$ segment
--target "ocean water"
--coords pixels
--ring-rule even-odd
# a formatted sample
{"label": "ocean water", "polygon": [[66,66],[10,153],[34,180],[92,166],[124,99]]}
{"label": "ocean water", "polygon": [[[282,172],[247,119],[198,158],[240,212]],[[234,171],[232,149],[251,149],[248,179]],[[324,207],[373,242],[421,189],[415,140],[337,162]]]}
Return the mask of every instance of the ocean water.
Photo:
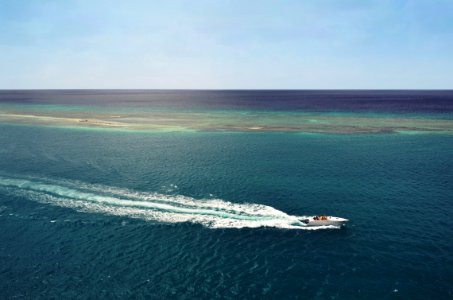
{"label": "ocean water", "polygon": [[[7,120],[0,124],[0,299],[98,298],[168,299],[453,299],[453,135],[445,132],[361,133],[311,133],[282,129],[277,132],[247,132],[231,130],[120,130],[116,128],[73,126]],[[453,93],[422,91],[130,91],[2,91],[0,95],[0,112],[52,115],[79,116],[101,110],[103,115],[166,110],[166,117],[192,111],[227,111],[229,117],[263,111],[281,114],[313,114],[323,121],[334,115],[391,117],[391,121],[422,116],[431,120],[450,121],[453,110]],[[345,228],[307,228],[297,224],[297,217],[316,214],[340,216],[351,220]]]}

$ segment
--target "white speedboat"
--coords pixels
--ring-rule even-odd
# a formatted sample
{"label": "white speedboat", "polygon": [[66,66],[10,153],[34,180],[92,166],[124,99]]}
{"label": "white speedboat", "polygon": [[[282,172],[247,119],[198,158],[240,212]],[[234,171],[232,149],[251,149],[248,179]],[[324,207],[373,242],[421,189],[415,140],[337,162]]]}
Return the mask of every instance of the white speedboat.
{"label": "white speedboat", "polygon": [[310,216],[312,217],[307,217],[299,220],[307,225],[305,226],[333,226],[340,227],[345,225],[345,223],[349,221],[348,219],[340,218],[341,217],[327,216]]}

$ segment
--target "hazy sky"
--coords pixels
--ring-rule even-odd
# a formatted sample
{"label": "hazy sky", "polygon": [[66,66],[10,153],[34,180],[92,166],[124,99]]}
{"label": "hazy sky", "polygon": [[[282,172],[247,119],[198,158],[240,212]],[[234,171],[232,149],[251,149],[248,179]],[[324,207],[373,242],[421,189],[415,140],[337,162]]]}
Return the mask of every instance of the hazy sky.
{"label": "hazy sky", "polygon": [[116,1],[0,0],[0,89],[25,88],[220,88],[282,88],[305,89],[328,88],[453,88],[453,0],[415,0],[411,1],[387,0],[286,1],[282,0],[192,1]]}

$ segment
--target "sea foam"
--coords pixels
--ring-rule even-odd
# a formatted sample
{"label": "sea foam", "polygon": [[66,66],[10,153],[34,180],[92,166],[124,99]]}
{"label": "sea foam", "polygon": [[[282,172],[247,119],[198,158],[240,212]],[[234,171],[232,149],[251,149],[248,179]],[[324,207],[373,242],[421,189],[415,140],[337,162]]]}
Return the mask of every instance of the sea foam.
{"label": "sea foam", "polygon": [[287,214],[270,206],[250,203],[235,203],[219,199],[197,199],[181,195],[168,195],[152,192],[141,192],[119,188],[70,180],[28,177],[1,176],[0,178],[0,188],[5,189],[10,192],[38,202],[70,208],[83,212],[100,213],[141,219],[150,221],[170,223],[189,222],[196,223],[211,228],[248,228],[269,227],[289,229],[311,230],[337,228],[333,226],[308,227],[298,220],[304,216],[296,216]]}

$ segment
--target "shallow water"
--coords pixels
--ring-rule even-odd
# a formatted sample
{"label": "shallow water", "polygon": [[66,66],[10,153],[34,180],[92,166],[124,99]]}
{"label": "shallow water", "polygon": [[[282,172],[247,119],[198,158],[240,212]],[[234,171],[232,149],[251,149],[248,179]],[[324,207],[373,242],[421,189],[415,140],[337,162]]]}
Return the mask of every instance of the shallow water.
{"label": "shallow water", "polygon": [[[144,297],[153,299],[170,298],[193,298],[378,299],[447,299],[453,297],[453,222],[451,218],[453,189],[453,136],[441,134],[324,134],[249,132],[157,132],[67,129],[32,125],[22,126],[7,124],[0,126],[0,289],[3,298],[111,298]],[[291,227],[292,216],[326,214],[345,217],[351,220],[346,228],[309,231]]]}
{"label": "shallow water", "polygon": [[142,131],[271,132],[291,132],[349,134],[354,133],[430,133],[453,134],[453,94],[447,91],[255,91],[106,91],[0,91],[0,123],[6,123],[90,129],[94,128],[115,130]]}

